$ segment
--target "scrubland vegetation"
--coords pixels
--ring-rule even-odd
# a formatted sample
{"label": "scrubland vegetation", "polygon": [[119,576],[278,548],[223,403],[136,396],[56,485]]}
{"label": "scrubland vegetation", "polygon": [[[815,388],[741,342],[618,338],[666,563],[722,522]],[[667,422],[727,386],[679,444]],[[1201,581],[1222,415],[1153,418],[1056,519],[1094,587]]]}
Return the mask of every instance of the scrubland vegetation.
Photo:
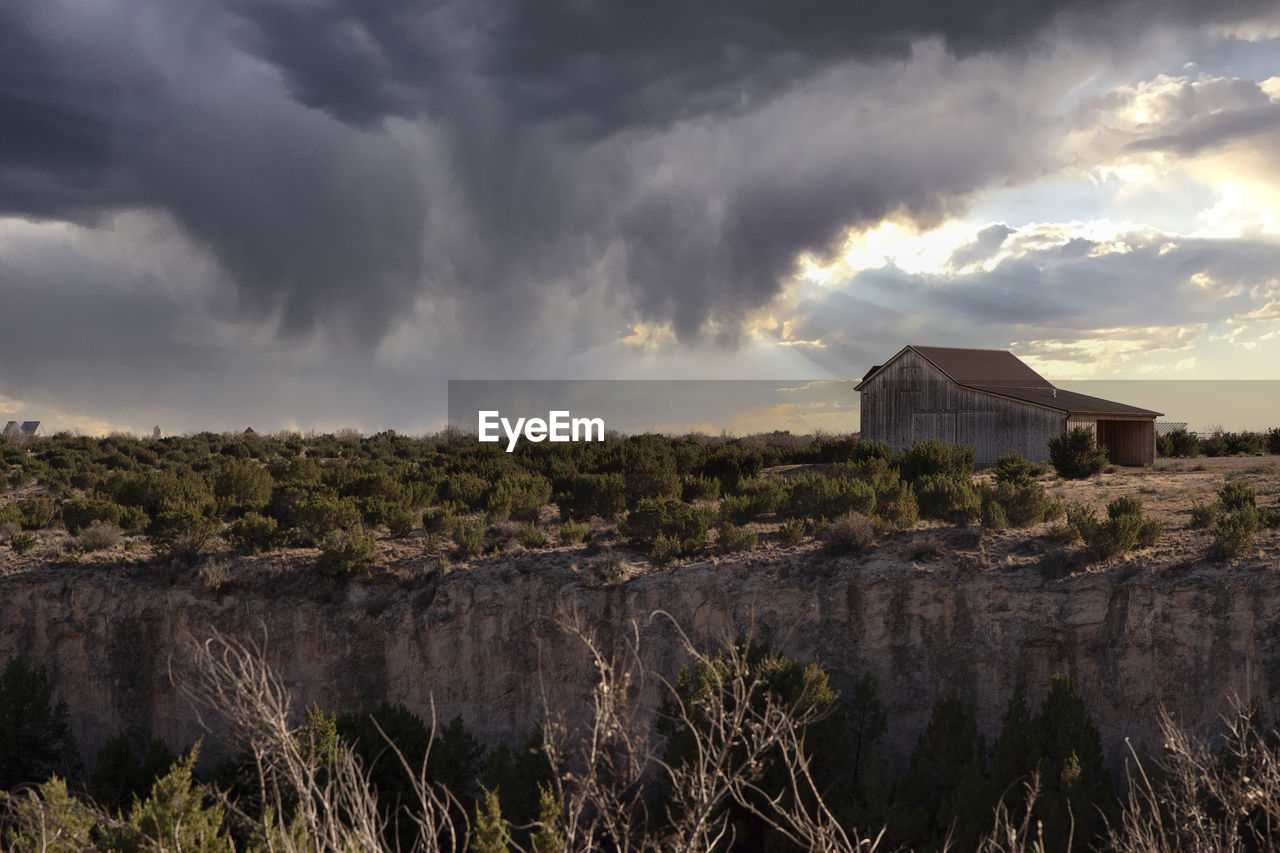
{"label": "scrubland vegetation", "polygon": [[1175,430],[1165,435],[1157,437],[1157,452],[1160,457],[1177,458],[1201,456],[1216,457],[1243,455],[1248,456],[1262,454],[1280,455],[1280,426],[1264,432],[1229,432],[1216,428],[1206,439],[1184,430]]}
{"label": "scrubland vegetation", "polygon": [[[972,448],[925,441],[901,452],[853,437],[801,437],[778,433],[735,439],[641,435],[595,443],[522,446],[513,454],[457,436],[412,438],[391,433],[264,437],[205,434],[160,439],[56,437],[26,441],[0,439],[0,540],[15,557],[34,553],[46,561],[145,557],[158,565],[188,566],[227,557],[313,548],[316,570],[338,582],[365,574],[381,548],[419,543],[430,567],[443,572],[488,554],[565,547],[609,548],[643,555],[655,568],[684,560],[813,541],[832,554],[864,554],[884,535],[921,526],[966,525],[991,532],[1048,525],[1047,538],[1095,563],[1156,543],[1167,525],[1129,501],[1107,507],[1107,519],[1045,490],[1073,478],[1089,479],[1106,469],[1106,457],[1087,431],[1077,430],[1051,442],[1053,471],[1012,454],[976,477]],[[1235,493],[1245,483],[1225,483],[1220,501],[1195,508],[1188,526],[1212,531],[1204,553],[1222,561],[1248,553],[1260,532],[1280,526],[1280,513],[1269,495],[1263,504]]]}
{"label": "scrubland vegetation", "polygon": [[[549,707],[543,725],[508,742],[484,746],[456,719],[444,726],[387,703],[357,715],[296,708],[250,650],[217,638],[203,653],[201,681],[186,688],[227,715],[240,735],[235,760],[196,763],[201,744],[167,744],[120,731],[95,755],[80,755],[67,736],[67,712],[40,666],[10,660],[0,684],[0,789],[7,790],[0,847],[7,850],[481,850],[702,849],[1130,850],[1271,849],[1280,830],[1280,754],[1262,709],[1243,707],[1221,740],[1198,741],[1167,725],[1164,749],[1132,756],[1130,779],[1112,775],[1127,756],[1103,756],[1096,730],[1070,678],[1017,687],[991,743],[981,737],[972,704],[953,693],[939,697],[907,763],[891,768],[879,748],[893,725],[865,677],[840,695],[820,670],[744,642],[701,656],[688,643],[689,664],[657,710],[636,705],[644,672],[600,655],[591,725],[571,728]],[[958,538],[1031,543],[1049,565],[1067,571],[1106,565],[1135,549],[1168,547],[1183,560],[1235,561],[1274,546],[1280,519],[1280,472],[1270,465],[1201,472],[1175,460],[1148,472],[1113,472],[1088,436],[1068,434],[1055,444],[1052,469],[1012,454],[976,473],[973,449],[926,441],[902,452],[852,437],[617,437],[596,445],[524,445],[514,454],[447,435],[416,439],[385,432],[374,436],[190,436],[161,439],[57,437],[0,443],[0,574],[36,566],[141,564],[220,592],[234,582],[233,562],[286,552],[332,586],[370,579],[381,554],[416,554],[421,573],[435,578],[481,561],[556,550],[592,556],[614,583],[624,562],[651,570],[688,560],[735,560],[762,549],[783,549],[824,564],[862,566],[890,542],[908,562],[941,560]]]}

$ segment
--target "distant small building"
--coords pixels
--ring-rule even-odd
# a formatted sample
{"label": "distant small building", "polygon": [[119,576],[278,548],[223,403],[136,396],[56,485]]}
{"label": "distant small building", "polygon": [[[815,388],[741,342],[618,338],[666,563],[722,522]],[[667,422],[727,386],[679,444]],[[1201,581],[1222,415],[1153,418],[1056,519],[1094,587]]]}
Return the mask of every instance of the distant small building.
{"label": "distant small building", "polygon": [[1008,351],[915,346],[904,348],[882,364],[873,366],[855,388],[861,395],[861,438],[888,443],[899,451],[916,442],[934,439],[976,447],[978,464],[990,464],[1013,449],[1035,462],[1048,460],[1048,439],[1079,425],[1093,430],[1099,443],[1108,449],[1112,463],[1136,466],[1155,461],[1155,419],[1163,413],[1058,389]]}
{"label": "distant small building", "polygon": [[41,421],[25,421],[20,424],[15,421],[8,421],[3,430],[3,435],[7,437],[19,437],[23,436],[30,437],[38,435]]}

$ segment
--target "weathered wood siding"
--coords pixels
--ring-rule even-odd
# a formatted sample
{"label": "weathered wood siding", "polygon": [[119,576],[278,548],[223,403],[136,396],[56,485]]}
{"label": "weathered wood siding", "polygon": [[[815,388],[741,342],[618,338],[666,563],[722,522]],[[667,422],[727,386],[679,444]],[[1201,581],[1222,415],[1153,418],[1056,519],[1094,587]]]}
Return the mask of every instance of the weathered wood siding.
{"label": "weathered wood siding", "polygon": [[1110,416],[1104,419],[1100,416],[1097,422],[1097,438],[1099,443],[1108,449],[1110,461],[1115,464],[1130,466],[1150,465],[1155,462],[1156,447],[1155,423],[1153,419],[1135,418],[1123,418],[1119,416]]}
{"label": "weathered wood siding", "polygon": [[1093,416],[1080,415],[1068,420],[1067,429],[1084,426],[1093,432],[1098,443],[1107,448],[1110,461],[1115,464],[1129,466],[1140,466],[1154,464],[1156,452],[1155,422],[1153,418],[1115,414]]}
{"label": "weathered wood siding", "polygon": [[934,439],[976,447],[979,464],[992,463],[1011,450],[1016,450],[1033,461],[1048,460],[1047,440],[1065,430],[1066,419],[1063,413],[981,392],[961,388],[914,351],[908,350],[867,383],[861,394],[861,435],[864,440],[883,441],[900,450],[918,441]]}

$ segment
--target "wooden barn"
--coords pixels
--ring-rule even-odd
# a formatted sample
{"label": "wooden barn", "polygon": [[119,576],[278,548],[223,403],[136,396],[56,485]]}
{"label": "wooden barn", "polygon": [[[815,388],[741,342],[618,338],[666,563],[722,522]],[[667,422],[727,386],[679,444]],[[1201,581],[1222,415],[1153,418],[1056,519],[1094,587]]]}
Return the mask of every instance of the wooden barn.
{"label": "wooden barn", "polygon": [[1090,427],[1115,464],[1136,466],[1150,464],[1155,460],[1155,419],[1163,413],[1058,389],[1008,351],[918,346],[907,346],[881,365],[875,365],[855,388],[861,395],[861,438],[887,443],[899,450],[915,442],[933,439],[976,447],[978,464],[992,463],[1012,449],[1033,461],[1048,461],[1048,439],[1076,426]]}

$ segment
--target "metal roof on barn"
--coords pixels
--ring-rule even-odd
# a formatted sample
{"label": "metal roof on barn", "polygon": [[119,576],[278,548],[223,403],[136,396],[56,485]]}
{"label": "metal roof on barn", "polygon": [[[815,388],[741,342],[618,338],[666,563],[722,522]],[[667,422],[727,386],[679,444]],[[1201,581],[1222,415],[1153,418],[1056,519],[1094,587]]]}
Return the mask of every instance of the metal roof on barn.
{"label": "metal roof on barn", "polygon": [[1138,417],[1155,417],[1163,413],[1074,392],[1058,389],[1009,351],[909,345],[883,364],[874,366],[857,387],[858,391],[877,373],[908,350],[916,352],[959,386],[1064,412],[1069,416],[1086,415],[1124,415]]}

